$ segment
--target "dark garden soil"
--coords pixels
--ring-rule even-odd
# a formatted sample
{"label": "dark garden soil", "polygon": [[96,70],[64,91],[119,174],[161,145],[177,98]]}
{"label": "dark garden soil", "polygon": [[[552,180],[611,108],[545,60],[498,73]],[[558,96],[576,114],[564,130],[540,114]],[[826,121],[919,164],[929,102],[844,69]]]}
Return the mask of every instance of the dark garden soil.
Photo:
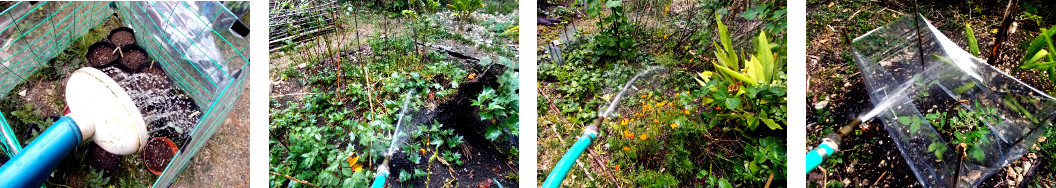
{"label": "dark garden soil", "polygon": [[[913,1],[900,0],[883,2],[869,1],[824,1],[807,3],[808,16],[807,63],[808,76],[807,115],[807,148],[816,145],[821,138],[873,107],[859,71],[844,38],[854,38],[895,19],[904,14],[915,14]],[[879,120],[873,120],[862,124],[858,129],[861,133],[844,138],[840,151],[808,175],[808,186],[833,185],[877,187],[921,187],[916,178]],[[967,49],[963,24],[970,23],[978,40],[982,59],[990,59],[990,52],[1006,1],[970,1],[936,2],[919,1],[920,13],[948,37],[962,48]],[[1050,92],[1054,89],[1053,84],[1046,79],[1044,72],[1032,71],[1012,72],[1025,52],[1025,48],[1022,44],[1036,37],[1041,27],[1033,22],[1016,16],[1017,31],[1011,33],[998,49],[1002,54],[993,66],[1040,90]],[[1016,180],[1015,176],[1006,175],[1012,168],[1006,168],[983,181],[982,187],[1006,186],[1009,179]],[[918,101],[918,105],[955,107],[954,101],[946,99],[945,100]],[[1037,161],[1038,157],[1031,158],[1025,157],[1009,166],[1017,166],[1026,161]],[[937,108],[932,110],[950,111],[954,108]],[[1046,23],[1053,23],[1054,18],[1046,18]],[[949,140],[951,136],[942,134],[943,139]]]}
{"label": "dark garden soil", "polygon": [[116,46],[124,46],[129,44],[133,44],[137,43],[133,33],[130,28],[124,27],[123,27],[115,29],[108,38],[110,42]]}
{"label": "dark garden soil", "polygon": [[89,48],[88,54],[86,56],[89,65],[94,67],[101,66],[108,64],[112,62],[118,58],[118,54],[116,54],[114,45],[110,44],[111,43],[101,41],[94,44]]}
{"label": "dark garden soil", "polygon": [[[170,161],[171,161],[175,154],[172,147],[166,142],[160,139],[152,139],[144,149],[143,154],[143,159],[146,166],[153,171],[162,172]],[[163,137],[155,137],[158,138],[165,138]]]}
{"label": "dark garden soil", "polygon": [[147,52],[137,45],[126,45],[121,47],[121,53],[120,62],[126,66],[131,68],[138,67],[142,63],[149,60]]}
{"label": "dark garden soil", "polygon": [[[516,175],[517,165],[500,148],[516,147],[509,143],[495,143],[486,139],[484,135],[485,130],[491,123],[481,121],[477,113],[476,107],[471,106],[472,102],[485,86],[498,89],[498,75],[505,71],[506,67],[498,64],[494,64],[475,79],[462,84],[457,92],[448,100],[440,103],[436,110],[426,110],[421,113],[426,117],[423,123],[435,120],[444,125],[452,125],[456,134],[464,136],[464,143],[457,148],[465,155],[463,165],[453,166],[435,162],[430,166],[425,162],[432,153],[426,154],[421,165],[412,165],[405,153],[400,153],[393,156],[392,174],[397,174],[401,170],[412,172],[415,167],[423,169],[432,168],[428,182],[429,187],[435,187],[446,185],[451,181],[451,185],[478,187],[489,187],[496,183],[505,186],[516,185],[516,180],[509,178]],[[417,178],[407,182],[393,183],[393,187],[426,187],[426,178]],[[394,175],[386,182],[396,182],[398,178]],[[467,109],[475,109],[468,112]],[[446,161],[450,164],[454,161]]]}
{"label": "dark garden soil", "polygon": [[167,75],[164,70],[158,62],[153,62],[145,61],[140,64],[136,72],[142,74],[148,74],[156,76],[162,78],[166,78],[160,80],[163,82],[147,82],[144,88],[169,88],[173,87],[172,79],[168,79]]}
{"label": "dark garden soil", "polygon": [[86,159],[88,165],[97,170],[101,170],[105,177],[111,177],[117,173],[119,163],[120,163],[123,156],[111,153],[105,150],[93,142],[91,142],[88,151],[88,155]]}

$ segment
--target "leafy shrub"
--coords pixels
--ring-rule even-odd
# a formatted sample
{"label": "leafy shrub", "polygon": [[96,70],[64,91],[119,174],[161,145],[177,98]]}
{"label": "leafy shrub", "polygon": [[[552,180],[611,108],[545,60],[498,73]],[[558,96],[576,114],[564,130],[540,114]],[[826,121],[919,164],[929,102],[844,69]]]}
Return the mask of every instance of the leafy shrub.
{"label": "leafy shrub", "polygon": [[484,6],[481,0],[453,0],[448,6],[454,13],[453,15],[464,21],[469,19],[472,13]]}
{"label": "leafy shrub", "polygon": [[732,46],[726,26],[717,18],[718,30],[722,46],[715,45],[717,62],[713,64],[718,73],[706,71],[699,74],[698,82],[711,97],[704,99],[704,103],[713,105],[720,109],[724,109],[731,112],[718,115],[719,118],[725,118],[742,120],[748,130],[754,130],[760,125],[764,125],[770,129],[782,129],[787,115],[784,80],[783,76],[784,68],[783,58],[771,52],[771,45],[762,31],[755,40],[756,54],[745,60],[740,59]]}
{"label": "leafy shrub", "polygon": [[[472,105],[481,109],[479,115],[482,120],[489,121],[495,125],[486,128],[485,137],[494,142],[504,131],[513,134],[518,134],[518,87],[517,72],[513,71],[514,63],[508,59],[499,57],[499,63],[510,67],[500,76],[498,81],[500,85],[499,91],[486,86],[473,102]],[[490,64],[490,58],[486,58],[481,61],[482,64]]]}

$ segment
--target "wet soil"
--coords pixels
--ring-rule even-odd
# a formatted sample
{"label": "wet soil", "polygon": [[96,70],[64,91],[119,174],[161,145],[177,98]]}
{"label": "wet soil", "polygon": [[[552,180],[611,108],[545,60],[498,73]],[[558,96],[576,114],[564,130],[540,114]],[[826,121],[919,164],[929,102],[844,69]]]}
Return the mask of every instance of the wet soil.
{"label": "wet soil", "polygon": [[123,156],[111,153],[105,150],[93,142],[90,142],[88,151],[88,155],[85,159],[90,167],[102,171],[105,177],[110,177],[116,174],[118,169],[118,166]]}
{"label": "wet soil", "polygon": [[[487,187],[496,183],[506,186],[513,185],[517,182],[509,177],[516,175],[517,165],[504,152],[507,148],[514,147],[512,143],[496,143],[486,139],[483,131],[493,123],[480,121],[476,108],[471,105],[476,96],[480,94],[485,86],[496,88],[500,85],[497,81],[499,75],[507,69],[504,65],[493,64],[475,78],[459,86],[459,90],[448,100],[440,103],[436,109],[432,109],[421,112],[425,123],[434,119],[446,127],[453,128],[456,134],[464,136],[464,142],[456,148],[464,155],[462,165],[454,165],[452,161],[447,161],[451,166],[445,165],[440,162],[434,162],[431,167],[431,171],[428,184],[431,188],[446,184],[451,181],[452,185],[476,187],[480,186]],[[392,169],[394,176],[390,176],[388,182],[396,182],[399,170],[412,172],[415,167],[423,169],[428,168],[427,160],[433,153],[426,153],[421,165],[412,165],[411,161],[406,159],[407,154],[402,153],[394,154]],[[425,187],[427,178],[415,178],[407,182],[393,183],[393,187]]]}
{"label": "wet soil", "polygon": [[[154,171],[160,172],[164,170],[168,163],[171,161],[175,154],[170,146],[165,142],[161,140],[151,140],[148,144],[144,149],[143,154],[143,158],[144,162],[148,168]],[[163,137],[157,137],[160,138],[165,138]]]}
{"label": "wet soil", "polygon": [[159,63],[155,62],[143,62],[139,67],[136,72],[140,74],[144,74],[151,75],[157,78],[166,78],[164,79],[160,79],[159,82],[150,82],[144,83],[146,88],[169,88],[173,87],[172,79],[168,79],[167,75],[164,70]]}

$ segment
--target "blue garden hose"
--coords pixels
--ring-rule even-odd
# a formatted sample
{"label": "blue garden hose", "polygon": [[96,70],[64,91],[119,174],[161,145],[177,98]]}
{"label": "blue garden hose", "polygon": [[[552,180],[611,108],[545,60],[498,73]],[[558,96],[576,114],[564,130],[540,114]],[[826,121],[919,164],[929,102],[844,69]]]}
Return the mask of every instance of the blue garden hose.
{"label": "blue garden hose", "polygon": [[837,146],[835,142],[828,138],[824,138],[822,143],[820,144],[807,154],[805,161],[807,166],[806,167],[806,173],[808,173],[822,164],[825,159],[833,154],[836,150]]}
{"label": "blue garden hose", "polygon": [[824,161],[826,159],[837,151],[843,137],[848,136],[852,130],[863,122],[860,118],[855,118],[848,124],[840,128],[837,133],[832,133],[823,138],[821,144],[820,144],[807,154],[805,161],[806,165],[806,173],[810,173],[814,169],[821,165]]}
{"label": "blue garden hose", "polygon": [[[564,155],[555,166],[542,185],[543,188],[558,188],[575,162],[582,153],[585,150],[589,147],[593,139],[596,138],[597,132],[597,126],[592,125],[585,129],[583,134],[571,148]],[[595,125],[600,124],[601,120],[599,119]]]}
{"label": "blue garden hose", "polygon": [[384,186],[388,173],[386,172],[378,172],[372,185],[371,184],[371,188],[381,188]]}
{"label": "blue garden hose", "polygon": [[82,139],[82,134],[80,129],[74,121],[69,117],[65,116],[60,118],[45,131],[39,135],[36,139],[23,149],[21,153],[12,157],[9,161],[0,168],[0,185],[7,187],[41,187],[45,181],[70,151],[81,143]]}
{"label": "blue garden hose", "polygon": [[384,185],[387,177],[389,174],[388,164],[389,164],[391,157],[391,155],[386,155],[384,160],[383,161],[379,166],[378,164],[377,173],[375,179],[371,186],[371,188],[383,188]]}

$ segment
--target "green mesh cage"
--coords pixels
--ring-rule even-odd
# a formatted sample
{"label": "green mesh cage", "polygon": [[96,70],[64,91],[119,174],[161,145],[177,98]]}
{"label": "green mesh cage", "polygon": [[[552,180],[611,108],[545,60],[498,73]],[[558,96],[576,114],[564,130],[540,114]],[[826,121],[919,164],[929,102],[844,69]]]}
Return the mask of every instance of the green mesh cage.
{"label": "green mesh cage", "polygon": [[[137,41],[155,61],[159,62],[177,87],[194,100],[204,114],[190,134],[190,140],[176,155],[155,183],[154,187],[168,187],[186,167],[194,155],[198,153],[227,116],[235,101],[242,93],[249,76],[249,44],[248,27],[239,21],[239,17],[219,2],[18,2],[0,14],[0,63],[0,97],[5,97],[16,86],[39,69],[42,64],[55,57],[92,28],[97,26],[113,14],[118,14],[122,25],[135,29]],[[0,115],[0,149],[9,156],[17,154],[23,146],[14,135],[8,122]]]}

